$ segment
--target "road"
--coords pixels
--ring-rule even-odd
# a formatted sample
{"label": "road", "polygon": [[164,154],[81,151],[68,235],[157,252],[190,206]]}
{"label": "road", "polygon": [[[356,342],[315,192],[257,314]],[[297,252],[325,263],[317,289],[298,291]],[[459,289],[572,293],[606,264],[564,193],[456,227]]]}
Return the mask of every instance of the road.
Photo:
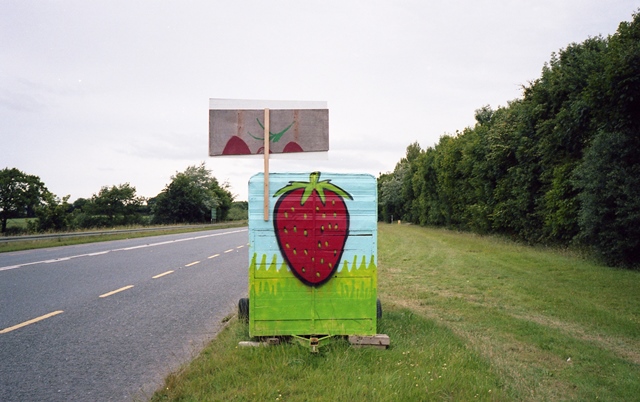
{"label": "road", "polygon": [[195,356],[220,328],[224,317],[235,311],[238,299],[247,294],[248,236],[246,228],[227,229],[0,254],[0,401],[117,401],[146,400],[161,385],[164,377]]}

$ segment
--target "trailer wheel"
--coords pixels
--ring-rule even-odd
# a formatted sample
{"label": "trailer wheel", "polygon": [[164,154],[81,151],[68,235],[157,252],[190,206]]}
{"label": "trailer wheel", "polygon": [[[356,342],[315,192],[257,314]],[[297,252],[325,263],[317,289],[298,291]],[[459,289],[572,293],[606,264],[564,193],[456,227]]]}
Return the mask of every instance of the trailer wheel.
{"label": "trailer wheel", "polygon": [[240,298],[238,304],[238,315],[239,319],[245,322],[249,322],[249,298]]}
{"label": "trailer wheel", "polygon": [[378,320],[382,318],[382,307],[380,299],[377,299],[377,318]]}

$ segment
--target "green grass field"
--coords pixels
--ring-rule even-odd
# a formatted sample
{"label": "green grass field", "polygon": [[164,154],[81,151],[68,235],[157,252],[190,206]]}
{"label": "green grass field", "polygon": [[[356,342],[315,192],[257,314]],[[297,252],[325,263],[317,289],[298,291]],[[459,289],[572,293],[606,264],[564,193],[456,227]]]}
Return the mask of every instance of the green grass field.
{"label": "green grass field", "polygon": [[20,229],[26,229],[29,221],[34,220],[36,220],[32,218],[20,218],[16,219],[8,219],[7,224],[7,229],[15,228]]}
{"label": "green grass field", "polygon": [[623,401],[640,400],[640,273],[603,267],[562,251],[527,247],[499,239],[438,229],[382,224],[379,228],[378,287],[385,312],[378,329],[392,338],[389,350],[358,349],[350,347],[346,341],[338,341],[315,354],[295,343],[263,348],[238,348],[238,342],[249,339],[246,325],[234,318],[212,343],[190,364],[167,378],[165,386],[153,396],[152,401],[263,400],[302,401],[535,400],[590,400]]}
{"label": "green grass field", "polygon": [[454,232],[413,227],[382,226],[380,245],[380,297],[395,305],[402,306],[451,330],[466,346],[490,364],[492,370],[500,379],[501,387],[508,399],[527,400],[638,400],[640,396],[640,273],[602,267],[561,251],[531,248],[492,238]]}

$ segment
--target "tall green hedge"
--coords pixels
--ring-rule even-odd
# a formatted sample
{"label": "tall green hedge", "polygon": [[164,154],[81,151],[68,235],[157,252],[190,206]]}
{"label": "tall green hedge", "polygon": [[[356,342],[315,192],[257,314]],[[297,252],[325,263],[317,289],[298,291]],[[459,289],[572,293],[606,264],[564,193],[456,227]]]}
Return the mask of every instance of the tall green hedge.
{"label": "tall green hedge", "polygon": [[544,66],[540,77],[523,88],[523,96],[496,110],[486,106],[476,111],[476,125],[453,135],[443,136],[437,144],[424,150],[415,142],[407,148],[407,156],[398,163],[394,171],[380,176],[380,217],[385,220],[392,216],[423,225],[439,225],[482,233],[498,233],[531,243],[579,245],[591,248],[609,265],[640,267],[640,13],[635,13],[631,22],[622,22],[614,36],[590,38],[579,44],[571,44],[552,56]]}

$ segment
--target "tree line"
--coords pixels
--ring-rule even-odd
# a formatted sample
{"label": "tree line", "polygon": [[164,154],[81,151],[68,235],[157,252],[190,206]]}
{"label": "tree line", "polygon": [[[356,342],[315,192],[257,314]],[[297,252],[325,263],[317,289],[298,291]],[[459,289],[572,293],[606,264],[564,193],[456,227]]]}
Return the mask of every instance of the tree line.
{"label": "tree line", "polygon": [[[213,220],[222,221],[229,219],[246,219],[246,203],[236,203],[227,183],[220,184],[203,163],[198,166],[191,166],[171,177],[171,181],[157,196],[150,198],[141,197],[136,194],[136,188],[128,183],[103,187],[90,198],[79,198],[70,204],[68,195],[61,198],[50,192],[38,176],[25,173],[15,168],[7,168],[0,170],[0,221],[2,234],[25,232],[60,231],[133,225],[191,223],[207,223]],[[7,224],[9,219],[29,218],[26,227],[9,230]]]}
{"label": "tree line", "polygon": [[416,141],[407,147],[406,154],[397,164],[394,170],[379,176],[379,215],[382,220],[399,219],[423,225],[433,225],[484,233],[500,234],[530,243],[581,247],[594,251],[605,263],[615,266],[640,267],[640,12],[635,14],[631,22],[622,22],[615,34],[607,37],[592,37],[579,44],[574,43],[554,54],[544,66],[540,78],[523,86],[523,96],[495,110],[486,105],[475,111],[476,124],[452,135],[443,135],[435,146],[422,149]]}

